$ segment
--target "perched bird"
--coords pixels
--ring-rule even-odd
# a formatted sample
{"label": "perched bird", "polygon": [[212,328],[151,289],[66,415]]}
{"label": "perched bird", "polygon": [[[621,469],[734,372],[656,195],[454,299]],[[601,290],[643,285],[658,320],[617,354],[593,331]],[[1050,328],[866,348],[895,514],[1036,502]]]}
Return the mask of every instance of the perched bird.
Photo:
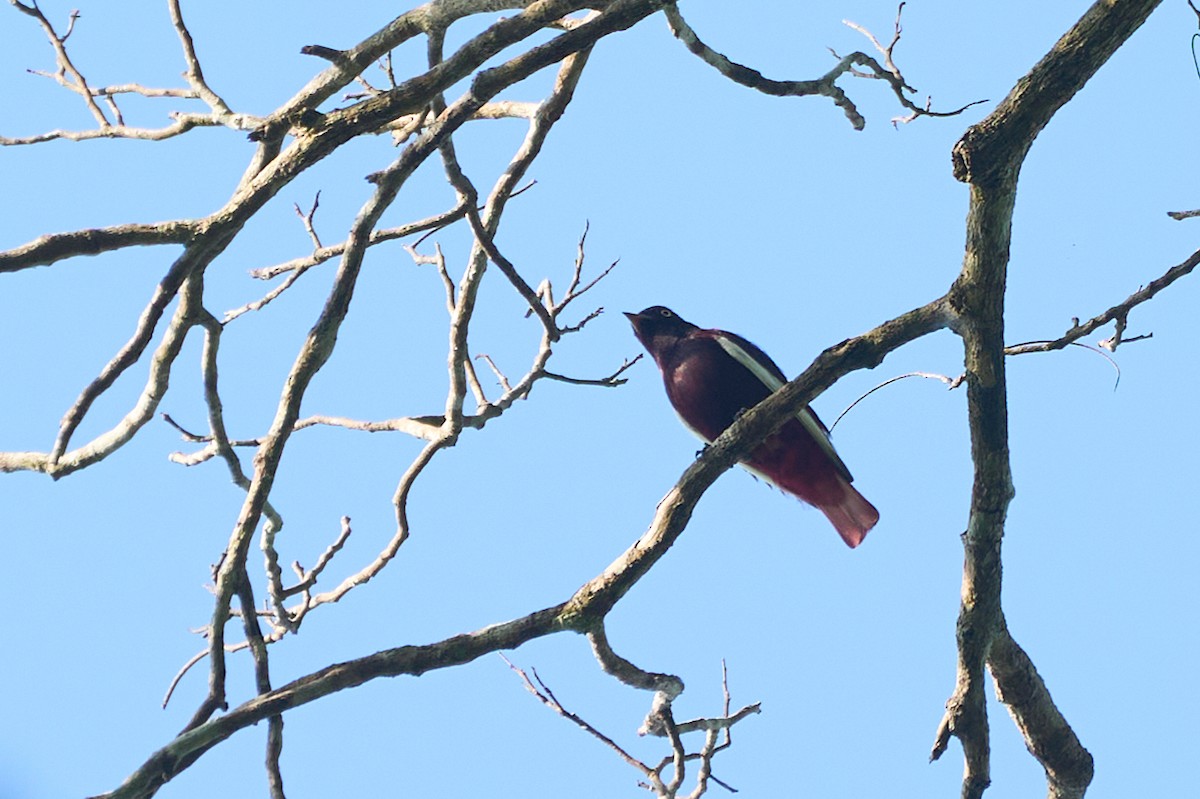
{"label": "perched bird", "polygon": [[[713,442],[743,411],[752,408],[788,381],[781,370],[762,350],[744,338],[722,330],[704,329],[684,320],[664,306],[652,306],[637,314],[626,313],[640,342],[654,358],[662,374],[669,401],[688,428],[706,442]],[[849,547],[857,547],[879,519],[879,513],[851,484],[852,476],[832,446],[827,429],[808,406],[754,449],[742,465],[784,491],[822,510]]]}

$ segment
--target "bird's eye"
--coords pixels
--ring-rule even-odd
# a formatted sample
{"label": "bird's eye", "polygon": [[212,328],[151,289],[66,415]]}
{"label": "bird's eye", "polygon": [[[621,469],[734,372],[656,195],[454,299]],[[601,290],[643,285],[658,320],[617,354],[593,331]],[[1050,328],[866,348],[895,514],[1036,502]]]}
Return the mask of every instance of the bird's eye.
{"label": "bird's eye", "polygon": [[669,318],[674,315],[671,310],[664,308],[660,310],[660,315],[665,318]]}

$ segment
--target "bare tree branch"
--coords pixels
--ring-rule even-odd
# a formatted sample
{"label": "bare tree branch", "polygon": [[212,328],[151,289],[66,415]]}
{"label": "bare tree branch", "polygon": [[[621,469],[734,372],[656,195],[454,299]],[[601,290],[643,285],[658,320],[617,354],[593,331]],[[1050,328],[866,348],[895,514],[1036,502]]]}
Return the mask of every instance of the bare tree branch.
{"label": "bare tree branch", "polygon": [[595,737],[618,754],[623,760],[649,778],[653,778],[654,770],[644,763],[631,755],[611,738],[601,732],[581,717],[567,710],[558,700],[534,670],[535,685],[524,670],[517,667],[501,653],[501,658],[522,680],[527,690],[555,712],[573,722],[582,729]]}
{"label": "bare tree branch", "polygon": [[89,110],[101,128],[109,127],[111,123],[95,100],[95,96],[86,80],[73,63],[66,50],[65,43],[73,31],[80,14],[77,9],[71,12],[67,30],[60,36],[49,21],[34,2],[26,5],[18,0],[10,0],[11,4],[19,11],[35,19],[43,29],[55,51],[57,66],[57,70],[53,77],[63,86],[83,96]]}
{"label": "bare tree branch", "polygon": [[133,246],[186,243],[198,230],[199,224],[185,219],[147,224],[131,224],[42,236],[27,244],[0,253],[0,273],[14,272],[33,267],[49,265],[72,257],[94,255]]}
{"label": "bare tree branch", "polygon": [[193,39],[183,20],[179,0],[168,0],[168,6],[172,23],[180,40],[187,68],[184,74],[195,95],[209,106],[215,116],[224,117],[234,114],[223,99],[213,91],[205,80],[201,66],[195,50]]}
{"label": "bare tree branch", "polygon": [[818,95],[828,97],[841,109],[856,130],[862,130],[867,122],[854,103],[836,83],[841,76],[849,73],[861,77],[871,77],[883,80],[890,85],[898,101],[913,114],[909,119],[919,116],[953,116],[982,101],[977,101],[950,112],[939,112],[917,106],[908,99],[906,92],[913,92],[892,60],[892,52],[900,37],[899,10],[897,14],[895,37],[885,49],[874,36],[855,23],[846,23],[869,38],[885,56],[886,66],[864,53],[855,52],[840,58],[838,64],[819,79],[782,81],[766,78],[757,70],[732,61],[703,42],[682,16],[675,3],[665,6],[664,11],[673,34],[694,54],[734,82],[773,96],[805,96]]}
{"label": "bare tree branch", "polygon": [[[1004,300],[1013,211],[1020,168],[1037,134],[1144,21],[1157,4],[1156,0],[1097,2],[985,120],[969,129],[954,149],[955,176],[970,186],[971,198],[967,223],[967,245],[962,272],[949,293],[949,303],[956,313],[953,329],[963,338],[966,357],[968,412],[975,472],[969,521],[963,537],[965,556],[962,597],[957,627],[958,657],[956,684],[936,735],[931,757],[936,760],[945,751],[951,734],[962,743],[966,765],[962,789],[963,799],[981,796],[990,783],[990,747],[983,670],[1002,627],[1001,592],[1001,545],[1008,506],[1013,494],[1008,448],[1004,330]],[[1033,745],[1036,731],[1022,728],[1035,758],[1056,755]],[[1013,672],[992,669],[1001,695],[1008,693],[1004,678]],[[1059,766],[1043,760],[1049,774]]]}
{"label": "bare tree branch", "polygon": [[1112,337],[1099,342],[1099,346],[1113,352],[1122,343],[1150,338],[1152,334],[1129,337],[1123,336],[1128,322],[1128,317],[1133,308],[1147,301],[1180,278],[1191,273],[1200,262],[1200,249],[1182,262],[1170,268],[1160,277],[1141,287],[1123,301],[1083,323],[1076,318],[1069,329],[1060,337],[1052,341],[1015,345],[1005,350],[1010,355],[1058,350],[1074,343],[1110,322],[1115,322],[1115,331]]}
{"label": "bare tree branch", "polygon": [[1012,638],[1002,616],[1001,625],[989,652],[988,666],[995,678],[998,698],[1006,705],[1031,752],[1045,768],[1049,785],[1049,796],[1055,799],[1082,799],[1094,775],[1093,760],[1051,698],[1048,690],[1029,657]]}

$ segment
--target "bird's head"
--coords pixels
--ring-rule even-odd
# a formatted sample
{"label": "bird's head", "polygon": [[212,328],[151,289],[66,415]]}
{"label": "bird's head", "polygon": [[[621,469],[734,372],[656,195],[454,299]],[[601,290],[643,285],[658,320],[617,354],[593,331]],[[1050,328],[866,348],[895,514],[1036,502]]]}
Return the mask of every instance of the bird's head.
{"label": "bird's head", "polygon": [[663,306],[652,306],[638,313],[624,313],[632,325],[636,336],[651,354],[657,357],[663,348],[671,345],[699,328],[695,325],[684,320],[670,309]]}

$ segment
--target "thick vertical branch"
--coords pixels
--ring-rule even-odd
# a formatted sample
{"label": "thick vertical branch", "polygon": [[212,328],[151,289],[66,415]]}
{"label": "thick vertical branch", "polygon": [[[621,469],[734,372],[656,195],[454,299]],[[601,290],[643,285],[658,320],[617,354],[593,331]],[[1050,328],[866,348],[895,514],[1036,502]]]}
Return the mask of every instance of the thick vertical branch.
{"label": "thick vertical branch", "polygon": [[966,764],[962,792],[963,799],[981,796],[990,783],[990,745],[986,709],[985,662],[1000,615],[1001,542],[1008,505],[1013,495],[1009,458],[1004,353],[1004,299],[1012,214],[1016,193],[1016,173],[1012,171],[1010,179],[988,187],[972,186],[964,268],[950,295],[950,305],[957,317],[956,330],[964,340],[969,422],[974,475],[968,527],[963,536],[964,572],[956,634],[958,649],[956,685],[935,744],[934,758],[940,755],[952,732],[962,741]]}
{"label": "thick vertical branch", "polygon": [[[1012,221],[1020,169],[1036,136],[1141,24],[1159,2],[1155,0],[1099,0],[1017,85],[991,115],[967,131],[954,150],[954,175],[971,187],[963,270],[948,295],[956,332],[963,338],[968,388],[968,407],[974,474],[969,522],[964,537],[964,570],[960,611],[957,627],[958,659],[956,685],[936,737],[932,758],[942,755],[952,734],[962,742],[966,764],[962,793],[964,799],[981,796],[990,781],[989,740],[984,687],[984,665],[990,665],[1001,698],[1007,700],[1030,749],[1047,770],[1050,797],[1082,796],[1091,778],[1090,758],[1054,705],[1027,657],[1009,638],[1001,610],[1001,544],[1007,507],[1014,494],[1009,460],[1004,355],[1004,300]],[[1029,706],[1034,700],[1042,705],[1038,711]]]}

